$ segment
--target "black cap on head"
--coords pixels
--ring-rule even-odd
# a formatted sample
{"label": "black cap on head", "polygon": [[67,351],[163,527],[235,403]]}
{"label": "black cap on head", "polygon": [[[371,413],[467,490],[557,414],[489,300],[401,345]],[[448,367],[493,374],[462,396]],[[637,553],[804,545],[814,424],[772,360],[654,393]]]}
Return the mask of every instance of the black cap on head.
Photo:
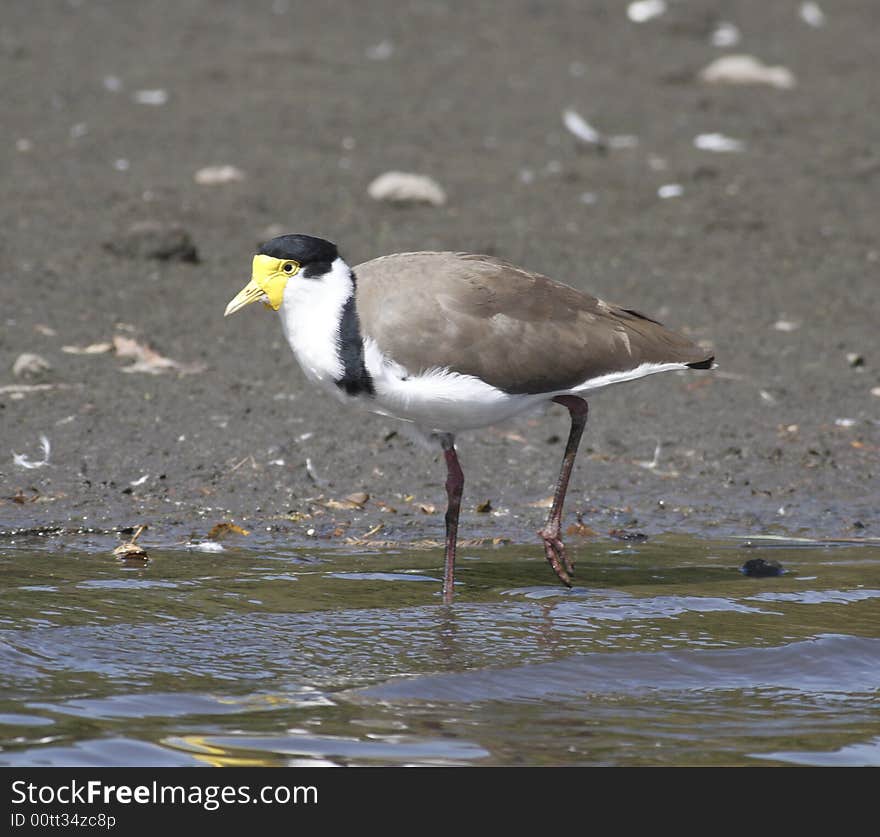
{"label": "black cap on head", "polygon": [[261,245],[258,254],[266,255],[273,258],[294,260],[300,264],[303,276],[320,275],[329,271],[330,267],[339,254],[336,245],[323,239],[306,235],[296,234],[289,234],[274,238]]}

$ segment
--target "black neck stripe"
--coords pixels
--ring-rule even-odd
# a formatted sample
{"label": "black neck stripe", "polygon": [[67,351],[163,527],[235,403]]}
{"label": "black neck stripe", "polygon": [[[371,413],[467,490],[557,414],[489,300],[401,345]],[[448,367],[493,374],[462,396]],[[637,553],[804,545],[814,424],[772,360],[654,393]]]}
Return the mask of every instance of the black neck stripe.
{"label": "black neck stripe", "polygon": [[[364,349],[355,302],[354,291],[344,305],[340,321],[337,342],[338,354],[343,367],[343,376],[334,382],[350,396],[364,395],[375,396],[375,388],[372,378],[366,368],[364,360]],[[353,285],[357,284],[353,270],[351,274]]]}

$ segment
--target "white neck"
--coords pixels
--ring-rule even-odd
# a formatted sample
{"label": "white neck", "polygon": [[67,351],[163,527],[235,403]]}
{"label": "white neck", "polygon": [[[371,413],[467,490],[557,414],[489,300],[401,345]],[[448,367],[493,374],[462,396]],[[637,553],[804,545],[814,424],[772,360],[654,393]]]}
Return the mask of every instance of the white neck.
{"label": "white neck", "polygon": [[350,268],[341,258],[336,258],[327,274],[310,278],[295,276],[288,281],[279,313],[285,335],[301,367],[308,378],[336,391],[335,382],[342,378],[345,370],[340,354],[340,325],[344,307],[355,291]]}

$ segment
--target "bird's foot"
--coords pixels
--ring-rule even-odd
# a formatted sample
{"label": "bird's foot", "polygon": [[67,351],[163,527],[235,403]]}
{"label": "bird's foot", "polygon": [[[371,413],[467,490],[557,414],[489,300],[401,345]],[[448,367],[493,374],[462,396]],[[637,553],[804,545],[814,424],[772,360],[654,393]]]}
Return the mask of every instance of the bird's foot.
{"label": "bird's foot", "polygon": [[561,582],[571,589],[573,583],[571,577],[574,573],[574,565],[568,558],[564,544],[558,534],[558,528],[554,531],[546,528],[537,532],[543,542],[545,555],[550,565]]}

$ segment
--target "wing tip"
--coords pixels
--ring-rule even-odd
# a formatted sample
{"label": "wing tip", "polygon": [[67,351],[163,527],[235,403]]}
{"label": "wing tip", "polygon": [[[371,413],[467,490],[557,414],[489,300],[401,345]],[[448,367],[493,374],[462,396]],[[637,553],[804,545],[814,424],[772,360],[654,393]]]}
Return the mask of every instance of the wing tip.
{"label": "wing tip", "polygon": [[704,370],[716,368],[718,365],[715,361],[714,354],[705,360],[695,362],[687,363],[686,366],[691,369]]}

